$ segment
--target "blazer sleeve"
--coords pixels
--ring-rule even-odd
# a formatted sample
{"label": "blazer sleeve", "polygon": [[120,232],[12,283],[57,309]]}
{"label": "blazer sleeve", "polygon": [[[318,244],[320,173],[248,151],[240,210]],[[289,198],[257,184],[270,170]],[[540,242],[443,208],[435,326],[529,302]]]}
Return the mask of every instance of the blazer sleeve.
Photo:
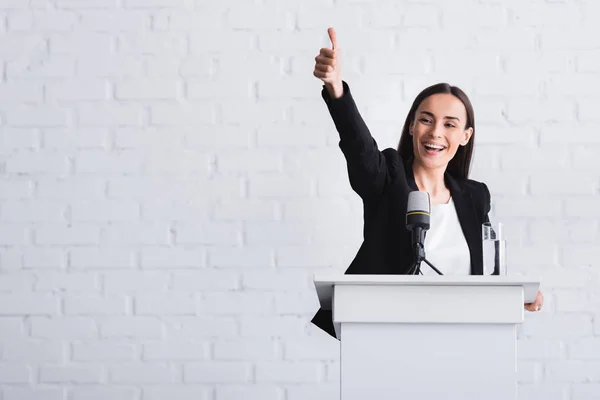
{"label": "blazer sleeve", "polygon": [[387,159],[384,152],[380,151],[366,124],[358,110],[347,83],[343,80],[343,96],[337,99],[331,98],[323,85],[322,95],[340,137],[339,146],[346,160],[350,184],[354,191],[364,199],[370,196],[380,194],[390,179]]}

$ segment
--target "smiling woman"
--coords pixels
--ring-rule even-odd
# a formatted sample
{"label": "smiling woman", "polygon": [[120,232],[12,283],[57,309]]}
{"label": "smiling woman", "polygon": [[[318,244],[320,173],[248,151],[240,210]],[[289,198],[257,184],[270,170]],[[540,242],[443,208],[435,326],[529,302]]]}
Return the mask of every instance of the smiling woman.
{"label": "smiling woman", "polygon": [[[427,257],[445,275],[483,275],[482,224],[489,221],[490,193],[485,184],[468,178],[475,138],[475,121],[473,108],[466,94],[458,88],[445,83],[436,84],[425,89],[416,97],[407,115],[397,150],[390,148],[381,151],[361,116],[347,83],[341,78],[337,38],[334,30],[329,28],[332,49],[323,48],[317,56],[313,75],[324,83],[321,93],[340,137],[339,146],[345,156],[351,188],[362,198],[364,213],[363,242],[345,274],[411,274],[414,259],[411,232],[406,229],[406,215],[409,193],[413,191],[427,191],[432,202],[431,223],[425,242]],[[313,323],[335,337],[330,312],[320,309],[313,319]],[[529,310],[539,310],[544,298],[539,293],[535,303],[525,306]],[[428,269],[422,269],[422,273],[429,273]]]}

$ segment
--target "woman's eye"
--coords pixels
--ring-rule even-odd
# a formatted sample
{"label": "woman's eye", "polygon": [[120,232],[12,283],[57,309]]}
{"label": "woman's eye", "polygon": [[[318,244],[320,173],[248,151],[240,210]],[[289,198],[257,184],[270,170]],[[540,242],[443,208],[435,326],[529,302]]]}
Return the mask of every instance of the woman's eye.
{"label": "woman's eye", "polygon": [[448,127],[454,128],[456,126],[452,124],[446,124],[447,128]]}
{"label": "woman's eye", "polygon": [[425,123],[429,123],[430,121],[430,120],[423,118],[421,118],[420,121]]}

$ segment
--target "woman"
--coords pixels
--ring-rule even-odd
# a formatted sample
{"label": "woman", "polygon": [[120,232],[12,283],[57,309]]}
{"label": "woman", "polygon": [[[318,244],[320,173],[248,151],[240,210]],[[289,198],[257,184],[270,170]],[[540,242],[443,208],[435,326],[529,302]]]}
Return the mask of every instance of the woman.
{"label": "woman", "polygon": [[[337,38],[332,27],[328,31],[332,44],[332,49],[323,48],[317,57],[313,75],[324,82],[322,96],[327,106],[340,137],[339,145],[345,157],[351,186],[363,201],[364,217],[364,240],[356,256],[347,270],[346,274],[408,274],[414,261],[410,232],[405,228],[408,193],[416,190],[429,192],[432,207],[432,222],[425,243],[426,258],[445,275],[483,275],[481,224],[487,221],[490,208],[490,194],[486,185],[468,178],[474,140],[474,113],[468,97],[458,88],[442,83],[426,88],[416,98],[406,118],[398,149],[379,150],[356,106],[347,83],[341,79]],[[320,309],[311,322],[335,337],[330,312]],[[541,309],[543,297],[539,291],[534,303],[524,305],[527,310],[534,311]],[[424,264],[420,267],[423,273],[429,273],[429,267]]]}

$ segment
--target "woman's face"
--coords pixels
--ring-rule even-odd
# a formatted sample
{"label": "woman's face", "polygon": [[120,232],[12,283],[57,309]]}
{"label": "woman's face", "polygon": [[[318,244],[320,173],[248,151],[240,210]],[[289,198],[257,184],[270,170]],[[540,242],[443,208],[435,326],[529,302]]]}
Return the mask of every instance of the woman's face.
{"label": "woman's face", "polygon": [[449,162],[454,156],[459,146],[463,146],[467,144],[473,132],[473,128],[465,129],[467,116],[465,107],[461,101],[453,95],[444,93],[431,95],[422,101],[416,111],[414,121],[409,132],[413,138],[413,147],[416,161],[423,167],[430,169],[446,168]]}

